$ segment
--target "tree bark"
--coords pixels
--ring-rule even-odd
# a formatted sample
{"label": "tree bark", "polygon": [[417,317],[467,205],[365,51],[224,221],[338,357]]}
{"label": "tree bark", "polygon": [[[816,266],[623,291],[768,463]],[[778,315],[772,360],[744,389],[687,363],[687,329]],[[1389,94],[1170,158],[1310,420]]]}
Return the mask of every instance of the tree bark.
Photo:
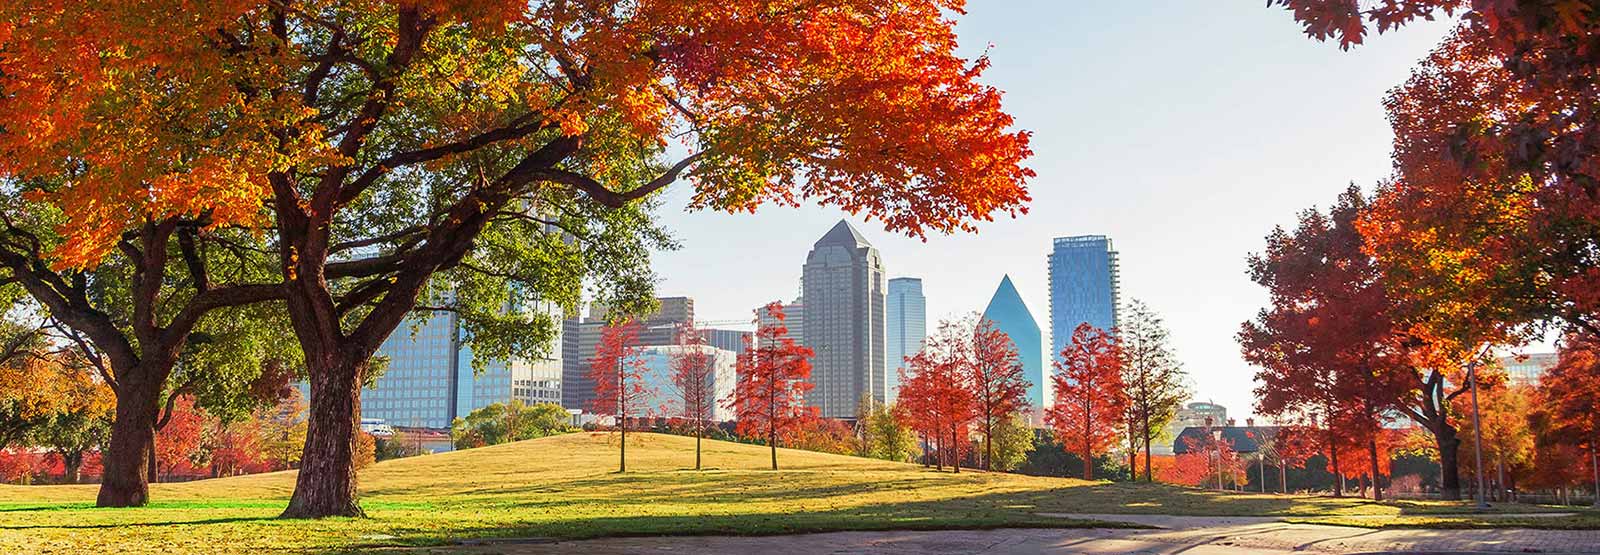
{"label": "tree bark", "polygon": [[1591,464],[1594,475],[1595,485],[1595,496],[1591,504],[1596,508],[1600,508],[1600,453],[1592,443],[1591,448]]}
{"label": "tree bark", "polygon": [[84,455],[82,451],[72,453],[61,453],[64,467],[64,481],[69,484],[75,484],[79,482],[81,478],[81,468]]}
{"label": "tree bark", "polygon": [[951,465],[954,473],[960,474],[960,455],[959,436],[957,427],[952,424],[951,435]]}
{"label": "tree bark", "polygon": [[335,516],[360,517],[366,515],[357,502],[357,478],[354,466],[354,443],[359,427],[361,377],[367,364],[365,357],[353,363],[333,353],[322,353],[318,356],[308,353],[307,364],[323,366],[310,368],[311,408],[305,445],[293,495],[282,518],[317,518]]}
{"label": "tree bark", "polygon": [[1435,433],[1441,468],[1441,499],[1445,500],[1456,501],[1461,499],[1461,492],[1458,456],[1460,441],[1453,426],[1441,425]]}
{"label": "tree bark", "polygon": [[1145,482],[1152,482],[1151,443],[1153,434],[1150,428],[1148,411],[1144,411],[1143,416],[1143,437],[1145,460],[1144,459]]}
{"label": "tree bark", "polygon": [[1383,499],[1379,483],[1380,471],[1378,451],[1375,438],[1369,439],[1370,474],[1373,491],[1373,501],[1380,501]]}
{"label": "tree bark", "polygon": [[1329,457],[1335,479],[1333,484],[1334,492],[1334,497],[1343,497],[1343,485],[1344,477],[1339,463],[1338,454],[1337,441],[1334,430],[1330,427],[1328,432],[1329,442]]}
{"label": "tree bark", "polygon": [[155,392],[128,381],[132,378],[125,375],[120,384],[108,451],[103,459],[103,474],[96,504],[100,507],[134,507],[146,505],[149,500],[149,482],[151,475],[148,464],[153,456],[154,427],[158,409]]}

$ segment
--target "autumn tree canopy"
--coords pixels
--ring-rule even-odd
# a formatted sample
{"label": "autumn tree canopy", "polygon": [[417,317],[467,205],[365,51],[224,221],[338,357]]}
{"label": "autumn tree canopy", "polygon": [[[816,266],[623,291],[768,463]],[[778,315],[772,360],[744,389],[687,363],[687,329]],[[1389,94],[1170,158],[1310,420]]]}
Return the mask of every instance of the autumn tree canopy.
{"label": "autumn tree canopy", "polygon": [[768,317],[755,333],[754,340],[739,357],[735,390],[732,398],[723,401],[735,412],[738,434],[765,440],[769,447],[772,469],[778,470],[777,446],[780,439],[817,417],[817,408],[805,406],[804,395],[814,387],[808,380],[812,368],[810,362],[814,352],[794,341],[784,323],[785,317],[781,303],[774,302],[762,307]]}
{"label": "autumn tree canopy", "polygon": [[573,310],[586,275],[607,304],[643,306],[650,296],[647,252],[670,243],[646,215],[649,196],[683,177],[693,182],[692,207],[732,211],[812,200],[883,221],[888,229],[914,235],[972,229],[976,222],[1025,211],[1028,138],[999,107],[1000,92],[977,81],[988,61],[960,58],[950,12],[963,9],[961,0],[837,1],[822,7],[770,0],[735,2],[407,2],[380,0],[241,1],[197,6],[122,2],[76,4],[23,0],[0,7],[0,88],[8,97],[0,115],[0,174],[25,197],[75,216],[54,227],[63,240],[26,253],[55,269],[94,267],[116,248],[129,222],[155,230],[137,238],[150,246],[167,245],[165,228],[264,230],[278,280],[255,292],[283,300],[310,374],[313,403],[304,464],[286,516],[359,515],[351,457],[361,378],[374,351],[418,307],[456,310],[483,357],[543,354],[556,326],[549,314],[504,307],[541,300]]}
{"label": "autumn tree canopy", "polygon": [[1082,322],[1074,331],[1071,339],[1054,363],[1054,404],[1046,412],[1045,419],[1065,447],[1073,449],[1083,462],[1083,479],[1092,480],[1094,458],[1110,449],[1120,437],[1127,400],[1122,374],[1123,353],[1115,335]]}

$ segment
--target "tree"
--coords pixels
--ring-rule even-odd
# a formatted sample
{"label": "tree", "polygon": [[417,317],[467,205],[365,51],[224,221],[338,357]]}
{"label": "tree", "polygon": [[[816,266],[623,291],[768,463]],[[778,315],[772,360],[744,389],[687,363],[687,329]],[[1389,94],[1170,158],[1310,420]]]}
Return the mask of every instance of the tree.
{"label": "tree", "polygon": [[[1482,355],[1490,344],[1509,340],[1504,328],[1491,319],[1458,319],[1450,304],[1436,304],[1391,280],[1390,267],[1367,252],[1371,245],[1362,221],[1373,207],[1359,189],[1351,185],[1326,213],[1313,209],[1302,212],[1293,233],[1280,228],[1269,235],[1267,252],[1250,257],[1252,279],[1267,288],[1272,304],[1243,326],[1238,338],[1246,358],[1258,367],[1258,409],[1264,414],[1288,417],[1307,417],[1326,427],[1328,445],[1339,445],[1347,438],[1332,437],[1344,432],[1367,444],[1368,470],[1380,466],[1377,438],[1386,414],[1404,414],[1428,430],[1435,438],[1443,471],[1441,488],[1446,499],[1460,498],[1457,458],[1460,442],[1450,403],[1470,390],[1465,364]],[[1490,383],[1485,372],[1475,372],[1482,386]],[[1328,453],[1338,467],[1338,450]]]}
{"label": "tree", "polygon": [[[100,170],[77,161],[97,159],[91,144],[16,147],[10,131],[0,143],[0,217],[0,278],[8,284],[0,295],[41,322],[29,332],[78,351],[77,362],[94,370],[115,394],[116,404],[97,504],[101,506],[138,506],[148,502],[148,462],[152,456],[155,425],[176,391],[248,382],[262,354],[261,347],[292,360],[292,343],[211,341],[227,329],[242,329],[255,338],[281,334],[272,310],[239,310],[235,307],[270,299],[276,290],[261,238],[228,226],[213,226],[212,211],[198,206],[183,213],[149,213],[133,217],[92,222],[84,202],[141,204],[138,198],[114,200],[87,190],[69,198],[56,196]],[[19,84],[15,65],[49,61],[28,59],[39,45],[56,39],[35,37],[40,43],[0,45],[9,54],[0,63],[0,89],[19,93],[18,101],[46,84],[25,79]],[[67,254],[67,244],[86,231],[108,237],[95,255]],[[208,357],[228,365],[184,365],[183,358]],[[15,111],[0,109],[1,126],[13,131]],[[43,153],[35,148],[77,149]],[[24,23],[24,34],[42,30]],[[48,26],[47,18],[23,20]],[[148,154],[146,162],[171,157]],[[55,134],[44,142],[68,140]]]}
{"label": "tree", "polygon": [[932,449],[926,450],[935,456],[936,468],[948,463],[957,474],[963,459],[962,450],[967,444],[971,426],[978,417],[978,403],[973,385],[973,333],[972,318],[959,321],[941,321],[936,332],[926,340],[922,349],[907,359],[907,373],[902,376],[897,402],[906,407],[904,414],[907,426],[917,430],[932,440]]}
{"label": "tree", "polygon": [[200,408],[196,406],[192,397],[185,395],[178,398],[164,426],[156,433],[152,481],[158,481],[163,476],[201,476],[209,461],[209,454],[203,449],[211,422],[210,417]]}
{"label": "tree", "polygon": [[[1591,468],[1600,468],[1600,405],[1600,340],[1588,336],[1574,335],[1567,338],[1562,344],[1558,364],[1542,376],[1538,393],[1541,408],[1538,427],[1548,439],[1543,443],[1567,446],[1571,448],[1587,447]],[[1600,470],[1595,470],[1593,477],[1597,492],[1600,492]],[[1554,471],[1552,467],[1546,466],[1545,471]],[[1600,498],[1596,498],[1596,506],[1600,506]]]}
{"label": "tree", "polygon": [[[1185,374],[1170,342],[1169,333],[1161,317],[1140,300],[1135,299],[1126,308],[1118,330],[1118,340],[1122,354],[1122,380],[1128,400],[1126,421],[1130,440],[1130,461],[1139,448],[1143,448],[1145,481],[1152,481],[1151,444],[1175,418],[1177,411],[1190,396]],[[1136,476],[1135,464],[1130,462],[1130,474]]]}
{"label": "tree", "polygon": [[779,439],[809,420],[816,418],[816,407],[804,407],[803,396],[814,386],[808,381],[811,371],[811,350],[796,343],[788,334],[781,302],[772,302],[763,308],[770,318],[757,329],[753,343],[738,358],[738,378],[733,397],[725,402],[735,413],[738,434],[764,439],[769,446],[772,470],[778,470],[777,449]]}
{"label": "tree", "polygon": [[645,363],[633,350],[636,343],[640,325],[637,321],[629,319],[619,323],[609,324],[603,328],[601,339],[591,360],[589,377],[594,383],[594,395],[589,408],[591,412],[597,415],[614,417],[620,435],[619,472],[626,472],[626,433],[631,419],[644,416],[649,409],[645,404],[652,394],[644,382]]}
{"label": "tree", "polygon": [[680,349],[674,353],[670,360],[671,381],[678,406],[675,413],[689,425],[695,436],[695,470],[702,469],[702,440],[705,431],[712,419],[716,402],[717,376],[714,359],[707,349],[704,336],[691,321],[680,324],[676,338]]}
{"label": "tree", "polygon": [[901,419],[897,417],[898,406],[890,406],[874,403],[865,422],[871,442],[868,451],[868,456],[898,462],[911,462],[918,454],[917,437],[914,431],[901,423]]}
{"label": "tree", "polygon": [[521,400],[514,400],[509,403],[495,403],[476,409],[463,418],[453,420],[451,432],[452,441],[456,448],[473,448],[538,438],[567,432],[570,428],[568,413],[558,405],[551,403],[524,404]]}
{"label": "tree", "polygon": [[[1034,432],[1024,416],[1018,413],[1014,413],[999,423],[994,429],[992,441],[994,458],[992,470],[1009,472],[1015,470],[1028,459],[1028,455],[1034,446]],[[991,441],[986,436],[986,442]]]}
{"label": "tree", "polygon": [[994,439],[1000,428],[1014,415],[1028,409],[1026,394],[1031,384],[1026,380],[1014,343],[988,319],[977,318],[972,337],[970,383],[973,389],[977,423],[984,442],[983,469],[993,470],[995,450]]}
{"label": "tree", "polygon": [[1093,460],[1095,456],[1105,453],[1117,440],[1127,401],[1124,385],[1121,380],[1123,355],[1115,336],[1083,322],[1075,329],[1070,342],[1061,352],[1055,363],[1054,381],[1055,403],[1046,412],[1046,419],[1063,445],[1071,446],[1083,461],[1083,480],[1093,480]]}
{"label": "tree", "polygon": [[[666,238],[652,231],[639,203],[684,175],[694,177],[693,207],[737,211],[808,198],[866,214],[910,235],[973,228],[972,221],[1024,210],[1028,139],[999,108],[999,92],[976,81],[988,62],[961,59],[943,0],[845,1],[824,10],[774,9],[766,3],[600,2],[362,3],[338,1],[184,6],[188,17],[156,24],[143,16],[160,7],[147,4],[65,5],[30,1],[7,3],[1,88],[10,98],[0,115],[0,156],[6,176],[73,175],[41,197],[75,215],[51,255],[63,265],[90,264],[120,239],[121,223],[205,214],[207,227],[266,230],[281,280],[273,293],[284,300],[310,376],[312,404],[305,458],[286,517],[359,515],[351,456],[362,379],[373,353],[414,308],[451,297],[487,356],[545,349],[555,330],[551,317],[502,310],[510,298],[543,298],[573,309],[585,272],[615,296],[643,304],[651,280],[641,261]],[[663,161],[668,137],[691,146],[683,159]],[[89,33],[83,21],[104,22]]]}

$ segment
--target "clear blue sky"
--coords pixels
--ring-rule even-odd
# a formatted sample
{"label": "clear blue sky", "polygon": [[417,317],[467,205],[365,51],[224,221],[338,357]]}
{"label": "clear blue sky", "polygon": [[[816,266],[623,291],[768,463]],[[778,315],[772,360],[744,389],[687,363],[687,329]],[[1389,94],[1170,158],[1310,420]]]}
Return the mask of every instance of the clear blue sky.
{"label": "clear blue sky", "polygon": [[[1232,335],[1265,301],[1264,293],[1245,276],[1245,256],[1260,249],[1272,226],[1291,224],[1298,209],[1327,205],[1350,181],[1368,187],[1389,173],[1390,132],[1380,101],[1449,30],[1447,21],[1414,25],[1349,52],[1305,38],[1288,13],[1257,0],[1098,2],[1075,0],[972,2],[957,23],[963,49],[970,57],[987,49],[994,65],[984,79],[1006,92],[1004,105],[1021,127],[1035,132],[1031,214],[982,226],[978,234],[931,237],[925,242],[885,233],[879,224],[850,218],[882,254],[889,276],[923,278],[931,329],[937,320],[983,309],[1004,274],[1009,274],[1048,335],[1047,252],[1053,236],[1109,234],[1121,253],[1123,299],[1140,298],[1165,316],[1199,400],[1214,399],[1242,421],[1252,405],[1253,371],[1241,358]],[[757,304],[795,297],[801,268],[810,245],[845,214],[812,205],[797,209],[767,207],[754,215],[683,211],[687,185],[670,189],[659,217],[684,248],[655,256],[660,294],[692,296],[700,320],[747,319]]]}

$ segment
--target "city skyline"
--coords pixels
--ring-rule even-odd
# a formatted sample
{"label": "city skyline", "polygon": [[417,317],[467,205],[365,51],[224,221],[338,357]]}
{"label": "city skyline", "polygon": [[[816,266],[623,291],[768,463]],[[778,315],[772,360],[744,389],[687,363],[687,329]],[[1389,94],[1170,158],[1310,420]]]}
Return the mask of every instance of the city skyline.
{"label": "city skyline", "polygon": [[[1033,130],[1029,214],[977,223],[977,233],[933,234],[924,239],[885,231],[882,223],[802,199],[802,206],[765,205],[757,215],[684,210],[693,191],[687,186],[670,187],[657,214],[683,248],[655,253],[652,264],[660,279],[659,294],[696,295],[705,319],[749,318],[749,308],[775,300],[792,301],[798,274],[792,258],[841,217],[849,218],[885,255],[890,277],[922,277],[930,324],[982,310],[999,275],[1009,274],[1025,301],[1042,321],[1048,302],[1046,253],[1053,237],[1092,234],[1114,236],[1122,256],[1124,300],[1141,299],[1167,319],[1179,358],[1194,378],[1197,399],[1213,399],[1241,415],[1252,413],[1255,370],[1242,359],[1234,334],[1266,301],[1266,293],[1246,276],[1245,255],[1262,249],[1273,226],[1294,224],[1294,215],[1309,206],[1324,206],[1351,182],[1368,187],[1391,174],[1392,135],[1381,101],[1449,31],[1452,21],[1416,22],[1401,33],[1384,34],[1351,51],[1306,39],[1291,14],[1252,3],[1161,2],[1150,4],[1105,4],[1090,18],[1073,2],[1025,2],[976,5],[956,18],[965,55],[987,55],[992,64],[984,79],[1006,91],[1005,101],[1025,129]],[[1171,38],[1181,29],[1190,38],[1177,47]]]}
{"label": "city skyline", "polygon": [[827,418],[850,418],[857,414],[862,398],[869,395],[877,402],[886,401],[885,272],[880,253],[846,220],[842,219],[816,242],[806,256],[802,272],[803,289],[801,299],[805,314],[800,343],[813,352],[810,383],[815,387],[804,396],[807,405],[820,409],[820,415]]}

